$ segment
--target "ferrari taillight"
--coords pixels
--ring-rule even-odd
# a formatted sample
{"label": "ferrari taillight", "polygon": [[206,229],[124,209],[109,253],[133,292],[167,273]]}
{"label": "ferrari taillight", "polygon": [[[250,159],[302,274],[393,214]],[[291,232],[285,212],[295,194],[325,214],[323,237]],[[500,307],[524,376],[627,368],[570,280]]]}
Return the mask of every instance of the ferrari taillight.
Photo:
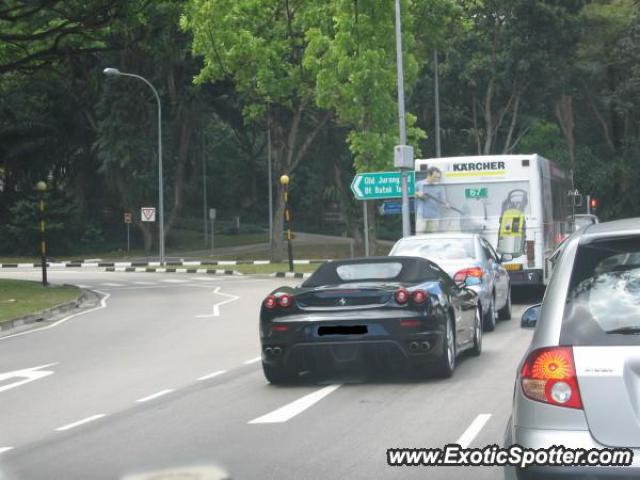
{"label": "ferrari taillight", "polygon": [[420,305],[425,303],[427,299],[427,293],[423,290],[416,290],[412,292],[412,302],[415,304]]}
{"label": "ferrari taillight", "polygon": [[277,305],[277,301],[275,295],[269,295],[263,302],[263,304],[266,308],[270,310],[274,309]]}
{"label": "ferrari taillight", "polygon": [[523,393],[530,399],[558,406],[579,409],[583,408],[577,379],[572,347],[547,347],[535,350],[527,358],[520,372],[520,376]]}
{"label": "ferrari taillight", "polygon": [[471,267],[473,268],[468,268],[458,271],[454,276],[454,281],[458,283],[464,282],[467,277],[473,277],[477,278],[482,279],[484,274],[483,269],[479,267]]}
{"label": "ferrari taillight", "polygon": [[284,294],[277,297],[277,302],[279,306],[283,308],[287,308],[290,307],[293,303],[293,299],[292,295]]}
{"label": "ferrari taillight", "polygon": [[409,300],[410,296],[409,292],[406,289],[402,288],[396,291],[394,296],[397,303],[403,305],[401,304],[406,304]]}

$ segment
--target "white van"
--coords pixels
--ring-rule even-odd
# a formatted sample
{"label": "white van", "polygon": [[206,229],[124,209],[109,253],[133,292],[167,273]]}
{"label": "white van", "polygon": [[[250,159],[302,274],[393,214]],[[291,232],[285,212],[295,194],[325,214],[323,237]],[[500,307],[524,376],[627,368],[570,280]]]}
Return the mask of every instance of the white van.
{"label": "white van", "polygon": [[498,253],[510,260],[504,264],[510,274],[512,285],[535,284],[546,285],[551,269],[548,259],[560,242],[572,232],[572,215],[573,189],[571,176],[552,162],[536,154],[528,155],[499,155],[419,159],[415,161],[416,181],[416,234],[458,231],[480,234],[492,244]]}

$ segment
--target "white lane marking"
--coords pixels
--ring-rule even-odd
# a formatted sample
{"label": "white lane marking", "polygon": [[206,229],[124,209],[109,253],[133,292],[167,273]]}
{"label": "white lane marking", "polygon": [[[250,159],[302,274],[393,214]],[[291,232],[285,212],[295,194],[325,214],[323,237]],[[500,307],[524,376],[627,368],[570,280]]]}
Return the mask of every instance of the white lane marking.
{"label": "white lane marking", "polygon": [[200,377],[196,379],[199,381],[207,380],[223,374],[226,373],[226,370],[221,370],[214,372]]}
{"label": "white lane marking", "polygon": [[342,385],[338,384],[324,387],[267,414],[250,421],[249,424],[276,423],[281,423],[285,422],[306,410],[339,388]]}
{"label": "white lane marking", "polygon": [[156,283],[143,281],[134,281],[133,284],[140,285],[156,285]]}
{"label": "white lane marking", "polygon": [[91,286],[87,285],[77,284],[76,286],[80,288],[87,289],[91,288]]}
{"label": "white lane marking", "polygon": [[204,277],[194,277],[194,280],[203,281],[207,281],[207,282],[220,280],[225,277],[220,278]]}
{"label": "white lane marking", "polygon": [[113,287],[123,287],[127,285],[116,283],[103,283],[100,285],[104,286]]}
{"label": "white lane marking", "polygon": [[492,414],[479,414],[473,421],[459,439],[455,443],[459,444],[463,448],[467,448],[475,438],[482,429],[487,422],[491,418]]}
{"label": "white lane marking", "polygon": [[0,454],[2,454],[3,453],[14,449],[14,447],[0,447]]}
{"label": "white lane marking", "polygon": [[168,283],[174,283],[178,284],[187,283],[188,281],[189,280],[179,279],[164,279],[163,282]]}
{"label": "white lane marking", "polygon": [[214,294],[220,295],[228,298],[228,299],[217,303],[213,305],[213,309],[212,314],[196,315],[196,318],[207,318],[216,317],[220,315],[219,307],[227,303],[229,303],[239,299],[239,296],[223,293],[219,291],[221,289],[220,285],[213,290]]}
{"label": "white lane marking", "polygon": [[259,362],[261,360],[261,356],[248,360],[242,363],[245,365],[247,365]]}
{"label": "white lane marking", "polygon": [[59,427],[54,430],[58,431],[65,431],[90,422],[97,420],[106,416],[106,414],[98,414],[87,418],[80,420],[76,422]]}
{"label": "white lane marking", "polygon": [[53,374],[53,371],[43,370],[41,369],[56,365],[56,363],[48,364],[20,370],[0,374],[0,383],[6,380],[14,378],[22,379],[6,385],[0,386],[0,392],[8,390],[33,381],[46,377]]}
{"label": "white lane marking", "polygon": [[174,391],[174,389],[166,389],[161,391],[160,391],[151,395],[136,400],[136,402],[140,403],[149,401],[160,397],[170,393]]}
{"label": "white lane marking", "polygon": [[93,312],[102,309],[106,308],[107,304],[106,301],[111,295],[101,291],[95,290],[99,294],[103,295],[100,302],[100,305],[91,309],[87,310],[83,312],[76,313],[62,319],[50,325],[43,327],[30,330],[23,332],[5,336],[0,337],[0,341],[19,336],[26,335],[53,328],[61,324],[78,316]]}

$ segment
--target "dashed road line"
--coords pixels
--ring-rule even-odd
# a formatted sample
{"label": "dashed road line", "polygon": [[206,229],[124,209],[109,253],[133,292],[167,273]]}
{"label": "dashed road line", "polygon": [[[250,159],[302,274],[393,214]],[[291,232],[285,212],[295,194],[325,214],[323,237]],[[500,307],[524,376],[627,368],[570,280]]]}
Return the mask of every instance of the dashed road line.
{"label": "dashed road line", "polygon": [[168,394],[174,392],[174,389],[166,389],[150,395],[136,400],[136,402],[141,403],[149,401],[160,397]]}
{"label": "dashed road line", "polygon": [[123,287],[127,285],[116,283],[103,283],[100,285],[110,287]]}
{"label": "dashed road line", "polygon": [[138,285],[156,285],[158,284],[153,282],[139,281],[134,281],[131,283]]}
{"label": "dashed road line", "polygon": [[459,439],[455,443],[459,444],[463,449],[468,447],[491,417],[491,414],[479,414],[473,421]]}
{"label": "dashed road line", "polygon": [[199,381],[207,380],[218,376],[223,374],[226,373],[226,370],[219,370],[206,375],[202,376],[196,379]]}
{"label": "dashed road line", "polygon": [[0,454],[7,452],[14,449],[14,447],[0,447]]}
{"label": "dashed road line", "polygon": [[188,280],[180,279],[163,279],[162,281],[166,283],[172,283],[181,284],[190,282]]}
{"label": "dashed road line", "polygon": [[248,422],[250,424],[278,423],[282,423],[287,421],[303,412],[339,388],[342,385],[330,385],[322,388],[271,412]]}
{"label": "dashed road line", "polygon": [[245,365],[247,365],[259,362],[261,359],[260,355],[259,357],[253,358],[242,363]]}
{"label": "dashed road line", "polygon": [[57,431],[66,431],[74,428],[91,422],[102,418],[106,416],[106,414],[99,414],[74,422],[55,429]]}

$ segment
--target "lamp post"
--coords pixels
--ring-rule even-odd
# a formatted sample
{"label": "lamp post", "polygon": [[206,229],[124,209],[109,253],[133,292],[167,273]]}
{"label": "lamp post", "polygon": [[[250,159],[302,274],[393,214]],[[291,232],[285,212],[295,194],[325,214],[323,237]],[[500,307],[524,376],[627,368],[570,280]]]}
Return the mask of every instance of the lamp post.
{"label": "lamp post", "polygon": [[291,214],[289,206],[288,187],[290,180],[289,176],[285,174],[280,177],[280,182],[283,188],[284,192],[284,198],[285,206],[284,217],[286,233],[286,236],[288,244],[288,251],[289,271],[292,272],[294,271],[293,262],[293,256],[291,240]]}
{"label": "lamp post", "polygon": [[103,71],[104,74],[110,76],[121,76],[135,78],[141,80],[150,87],[154,94],[157,102],[158,112],[158,160],[159,178],[158,182],[159,188],[159,247],[160,263],[165,264],[164,220],[163,184],[162,144],[161,117],[161,105],[160,98],[157,91],[149,81],[140,75],[122,72],[115,68],[105,68]]}
{"label": "lamp post", "polygon": [[402,204],[402,227],[403,237],[409,236],[411,232],[410,223],[410,216],[408,190],[408,170],[413,168],[413,152],[411,148],[406,145],[407,139],[405,117],[404,76],[402,54],[402,38],[401,17],[400,0],[395,0],[395,27],[396,39],[397,73],[398,107],[399,129],[399,135],[400,143],[395,150],[394,166],[400,170],[401,174]]}
{"label": "lamp post", "polygon": [[36,189],[39,193],[39,205],[38,209],[39,213],[40,246],[42,273],[42,283],[43,287],[47,287],[47,268],[46,253],[45,220],[44,213],[45,215],[45,208],[44,195],[47,190],[47,184],[43,181],[39,181],[36,185]]}

